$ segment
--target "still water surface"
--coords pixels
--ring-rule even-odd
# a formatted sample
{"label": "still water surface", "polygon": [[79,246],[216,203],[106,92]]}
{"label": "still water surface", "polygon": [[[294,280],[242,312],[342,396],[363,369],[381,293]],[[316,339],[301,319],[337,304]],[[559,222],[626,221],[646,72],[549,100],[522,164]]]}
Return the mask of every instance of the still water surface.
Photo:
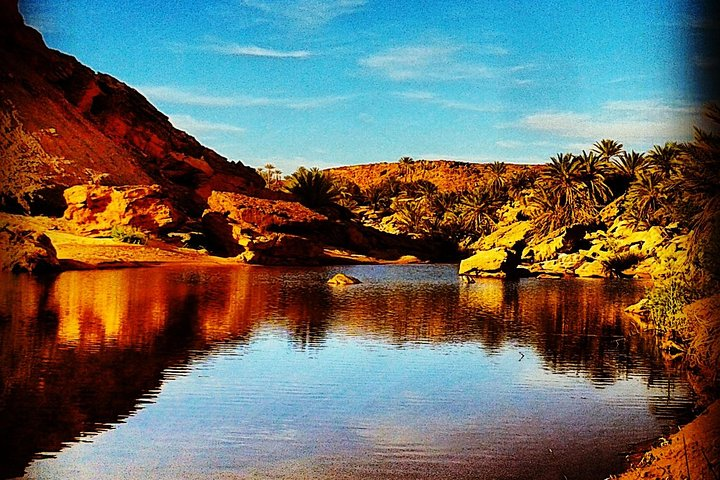
{"label": "still water surface", "polygon": [[[0,277],[0,450],[0,477],[55,478],[470,478],[601,479],[624,468],[624,455],[637,443],[669,432],[688,415],[693,405],[689,387],[658,355],[652,340],[634,333],[622,309],[642,296],[645,285],[630,281],[529,279],[516,281],[489,279],[468,286],[458,283],[455,265],[365,266],[318,269],[202,267],[70,272],[43,281],[24,276]],[[362,285],[330,287],[324,282],[340,270],[363,280]]]}

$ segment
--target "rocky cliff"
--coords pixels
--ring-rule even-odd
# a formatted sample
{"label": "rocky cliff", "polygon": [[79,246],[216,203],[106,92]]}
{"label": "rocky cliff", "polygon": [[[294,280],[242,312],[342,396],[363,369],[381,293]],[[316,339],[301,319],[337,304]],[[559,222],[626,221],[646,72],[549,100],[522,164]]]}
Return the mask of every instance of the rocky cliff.
{"label": "rocky cliff", "polygon": [[253,169],[232,162],[200,144],[191,136],[173,127],[166,116],[153,107],[140,93],[110,76],[94,72],[70,56],[48,48],[37,31],[25,25],[14,0],[0,0],[0,154],[0,210],[16,213],[61,215],[64,210],[63,192],[66,187],[86,183],[109,185],[158,184],[179,210],[192,215],[199,215],[205,207],[207,198],[213,190],[230,191],[253,191],[264,187],[264,182]]}

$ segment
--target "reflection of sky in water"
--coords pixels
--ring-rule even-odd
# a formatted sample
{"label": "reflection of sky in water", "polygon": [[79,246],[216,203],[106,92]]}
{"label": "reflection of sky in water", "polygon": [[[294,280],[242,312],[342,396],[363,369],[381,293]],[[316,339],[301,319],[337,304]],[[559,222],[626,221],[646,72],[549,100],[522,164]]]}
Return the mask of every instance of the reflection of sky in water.
{"label": "reflection of sky in water", "polygon": [[[42,478],[114,478],[235,476],[245,474],[263,477],[432,478],[444,475],[454,478],[604,478],[622,466],[622,454],[631,444],[661,435],[690,404],[686,386],[664,368],[652,344],[635,335],[623,339],[629,325],[621,310],[644,292],[637,283],[572,280],[482,281],[472,285],[459,285],[454,266],[361,266],[342,268],[292,269],[253,268],[163,269],[65,273],[45,288],[29,279],[23,289],[0,289],[0,313],[10,318],[0,336],[11,339],[0,350],[6,360],[31,355],[30,367],[3,368],[17,387],[45,385],[27,395],[41,416],[48,408],[69,424],[62,441],[69,442],[81,432],[95,432],[98,424],[120,424],[30,465],[27,476]],[[324,281],[339,270],[361,278],[363,284],[344,288],[328,287]],[[118,398],[126,400],[94,416],[88,405],[104,406]],[[52,394],[69,400],[58,407]],[[37,318],[55,318],[36,327]],[[59,436],[53,424],[41,426]]]}
{"label": "reflection of sky in water", "polygon": [[343,336],[328,337],[322,349],[300,351],[289,343],[283,331],[268,329],[258,332],[250,346],[221,351],[164,385],[154,405],[140,411],[120,426],[93,438],[93,444],[78,444],[60,453],[57,459],[37,462],[29,472],[42,476],[47,461],[49,473],[98,478],[98,472],[112,479],[135,467],[154,470],[153,475],[211,474],[223,471],[247,472],[290,461],[338,461],[346,459],[406,462],[449,460],[466,463],[468,458],[492,464],[501,451],[510,456],[521,443],[526,456],[548,460],[549,449],[559,456],[571,449],[591,452],[609,436],[630,443],[645,440],[646,432],[658,429],[658,421],[639,406],[648,393],[645,381],[635,376],[600,389],[585,378],[550,373],[533,352],[511,344],[490,357],[472,343],[441,348],[429,345],[406,348]]}

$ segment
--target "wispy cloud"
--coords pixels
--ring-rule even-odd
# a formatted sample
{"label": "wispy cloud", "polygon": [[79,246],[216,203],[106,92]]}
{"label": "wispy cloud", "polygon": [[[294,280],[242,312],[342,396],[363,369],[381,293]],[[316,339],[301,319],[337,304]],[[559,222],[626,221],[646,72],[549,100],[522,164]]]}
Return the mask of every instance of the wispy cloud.
{"label": "wispy cloud", "polygon": [[303,98],[286,98],[268,97],[232,96],[210,95],[202,93],[192,92],[168,86],[138,86],[138,90],[154,102],[209,107],[225,108],[230,107],[274,107],[301,110],[307,110],[331,106],[349,100],[350,96],[334,96]]}
{"label": "wispy cloud", "polygon": [[211,52],[219,55],[243,57],[257,57],[279,59],[304,59],[309,58],[314,54],[307,50],[283,50],[252,45],[244,45],[212,39],[203,41],[197,44],[173,43],[168,44],[168,48],[173,52],[182,53],[190,51],[201,52]]}
{"label": "wispy cloud", "polygon": [[638,101],[609,101],[603,104],[599,110],[591,113],[567,111],[552,111],[540,112],[525,116],[519,123],[521,127],[565,137],[588,140],[611,137],[626,142],[654,143],[663,139],[681,140],[690,137],[691,127],[700,112],[698,107],[686,104],[670,104],[654,100],[640,100]]}
{"label": "wispy cloud", "polygon": [[309,28],[316,28],[326,24],[338,17],[354,13],[360,9],[366,4],[366,0],[294,0],[279,2],[260,0],[243,0],[243,4],[248,7],[262,12],[275,18],[289,20],[300,27]]}
{"label": "wispy cloud", "polygon": [[[394,48],[359,60],[359,64],[392,80],[399,81],[415,80],[419,79],[440,81],[474,79],[485,79],[497,77],[504,74],[511,74],[530,69],[532,65],[517,65],[506,67],[494,67],[478,61],[468,61],[461,58],[461,53],[479,53],[470,47],[464,47],[449,45],[424,45],[420,46],[408,46]],[[496,55],[503,55],[507,52],[499,47],[494,52],[486,50],[485,54]]]}
{"label": "wispy cloud", "polygon": [[481,104],[452,100],[440,97],[430,92],[422,91],[407,91],[405,92],[397,92],[393,95],[411,101],[421,102],[440,106],[444,108],[469,111],[482,112],[499,112],[503,110],[499,105],[485,104]]}
{"label": "wispy cloud", "polygon": [[171,114],[169,117],[172,124],[177,128],[188,132],[194,134],[221,132],[228,133],[244,133],[247,129],[225,123],[220,123],[204,121],[185,114]]}

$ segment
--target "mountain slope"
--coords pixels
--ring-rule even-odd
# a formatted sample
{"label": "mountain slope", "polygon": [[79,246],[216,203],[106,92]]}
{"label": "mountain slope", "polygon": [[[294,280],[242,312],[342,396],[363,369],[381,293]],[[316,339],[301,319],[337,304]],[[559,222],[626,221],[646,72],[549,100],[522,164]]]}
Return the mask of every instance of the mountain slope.
{"label": "mountain slope", "polygon": [[180,210],[196,215],[201,212],[212,190],[253,192],[262,188],[265,184],[253,169],[232,162],[200,144],[191,136],[173,127],[166,116],[157,110],[138,92],[110,76],[96,73],[70,56],[48,48],[39,33],[24,24],[14,0],[0,0],[0,183],[0,209],[17,213],[60,214],[64,208],[62,192],[67,186],[83,183],[100,183],[108,185],[159,183]]}

